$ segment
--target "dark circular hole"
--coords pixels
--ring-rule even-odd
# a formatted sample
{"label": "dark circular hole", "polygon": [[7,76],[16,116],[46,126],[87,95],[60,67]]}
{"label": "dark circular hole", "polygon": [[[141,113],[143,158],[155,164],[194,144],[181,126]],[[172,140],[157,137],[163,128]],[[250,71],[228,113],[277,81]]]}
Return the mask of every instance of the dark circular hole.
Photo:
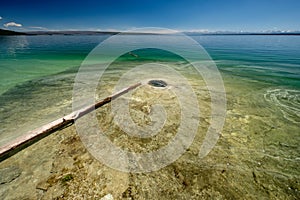
{"label": "dark circular hole", "polygon": [[147,83],[150,85],[156,87],[166,87],[167,85],[167,83],[165,81],[161,80],[151,80]]}

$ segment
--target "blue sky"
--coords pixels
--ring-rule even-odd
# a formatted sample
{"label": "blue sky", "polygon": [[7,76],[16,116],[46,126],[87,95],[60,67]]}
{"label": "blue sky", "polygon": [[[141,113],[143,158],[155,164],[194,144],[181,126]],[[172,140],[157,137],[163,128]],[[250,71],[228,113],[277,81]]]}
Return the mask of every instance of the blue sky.
{"label": "blue sky", "polygon": [[300,30],[300,0],[262,0],[258,1],[254,0],[87,0],[83,1],[69,0],[54,0],[50,1],[38,0],[4,0],[0,2],[0,27],[15,30],[40,30],[44,29],[55,30],[66,30],[70,29],[81,30],[108,30],[112,29],[121,30],[125,30],[137,27],[160,27],[181,30],[204,30],[215,31],[219,30],[238,31],[290,30]]}

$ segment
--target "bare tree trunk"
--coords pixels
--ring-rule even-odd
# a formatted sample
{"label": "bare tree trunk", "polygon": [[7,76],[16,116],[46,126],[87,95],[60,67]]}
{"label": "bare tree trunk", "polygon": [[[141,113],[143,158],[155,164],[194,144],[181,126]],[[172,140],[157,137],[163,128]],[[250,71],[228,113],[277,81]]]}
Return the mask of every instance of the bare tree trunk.
{"label": "bare tree trunk", "polygon": [[72,113],[43,126],[27,133],[27,134],[21,136],[14,140],[8,144],[0,148],[0,162],[13,155],[25,148],[54,132],[59,129],[66,127],[68,125],[72,124],[78,119],[88,113],[110,102],[114,99],[140,86],[142,83],[137,83],[122,90],[94,104],[79,110],[75,111]]}

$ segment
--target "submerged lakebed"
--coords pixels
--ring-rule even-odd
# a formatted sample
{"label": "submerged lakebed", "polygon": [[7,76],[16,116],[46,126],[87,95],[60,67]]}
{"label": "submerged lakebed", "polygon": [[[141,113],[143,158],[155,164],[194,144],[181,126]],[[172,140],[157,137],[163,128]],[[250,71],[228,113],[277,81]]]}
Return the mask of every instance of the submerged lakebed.
{"label": "submerged lakebed", "polygon": [[[0,191],[2,196],[7,199],[19,198],[23,195],[28,198],[97,198],[110,194],[116,199],[143,198],[179,199],[198,198],[246,199],[269,198],[292,199],[299,198],[300,183],[298,167],[300,163],[299,134],[299,100],[300,96],[299,77],[300,66],[299,55],[300,38],[285,36],[272,37],[268,36],[198,36],[194,38],[203,45],[215,61],[222,75],[227,97],[227,110],[225,124],[218,142],[210,154],[203,159],[198,158],[199,150],[210,122],[210,106],[211,100],[205,83],[185,61],[175,56],[147,50],[134,52],[138,57],[127,54],[117,60],[105,73],[98,89],[97,100],[110,95],[123,72],[135,66],[150,62],[159,62],[174,68],[186,77],[196,94],[201,112],[200,124],[195,138],[192,144],[180,158],[170,165],[155,172],[138,174],[118,172],[106,166],[92,157],[83,145],[73,126],[59,131],[0,163],[0,173],[8,176],[5,180],[1,180]],[[5,144],[16,136],[54,119],[61,117],[71,112],[73,82],[79,67],[64,69],[23,82],[6,90],[0,97],[1,107],[1,144]],[[176,134],[180,117],[179,103],[174,94],[168,89],[169,85],[177,86],[175,82],[166,81],[167,87],[154,89],[149,85],[144,85],[136,90],[130,103],[130,113],[134,122],[141,125],[152,122],[149,116],[152,106],[159,100],[164,105],[168,118],[162,130],[152,138],[134,138],[126,134],[114,123],[110,105],[106,105],[96,111],[99,124],[111,141],[121,148],[136,152],[145,152],[152,151],[166,145]],[[79,52],[79,48],[71,41],[80,40],[80,37],[55,36],[56,41],[69,41],[70,45],[63,52]],[[16,61],[22,63],[22,59],[30,59],[23,54],[29,50],[24,47],[15,51]],[[97,43],[90,37],[81,40],[91,42],[84,48],[93,47]],[[34,38],[28,38],[28,46],[39,44]],[[72,58],[66,56],[64,62],[65,67]],[[81,53],[77,59],[78,63],[83,56]],[[43,40],[53,40],[50,35]],[[10,67],[7,54],[7,69]],[[38,56],[30,61],[34,63]],[[189,102],[189,97],[185,97],[185,101]],[[51,59],[46,61],[51,63]]]}

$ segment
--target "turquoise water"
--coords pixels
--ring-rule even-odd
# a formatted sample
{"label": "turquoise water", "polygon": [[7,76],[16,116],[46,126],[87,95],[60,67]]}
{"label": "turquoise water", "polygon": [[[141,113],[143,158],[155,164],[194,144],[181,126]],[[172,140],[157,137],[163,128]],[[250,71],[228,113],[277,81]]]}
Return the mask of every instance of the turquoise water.
{"label": "turquoise water", "polygon": [[[236,75],[273,83],[281,85],[288,85],[291,87],[299,87],[300,83],[299,79],[300,73],[300,37],[296,36],[193,36],[193,38],[205,48],[221,70]],[[8,37],[0,37],[0,68],[1,72],[0,77],[0,94],[26,81],[58,73],[75,66],[79,66],[87,54],[102,41],[110,36],[10,36]],[[160,54],[161,58],[166,55]]]}
{"label": "turquoise water", "polygon": [[[1,144],[32,129],[69,112],[72,92],[72,84],[78,68],[88,53],[110,35],[100,36],[18,36],[0,37],[0,117],[1,127],[0,132]],[[285,117],[292,118],[294,122],[299,122],[299,101],[300,79],[300,37],[296,36],[194,36],[192,37],[204,47],[216,63],[223,76],[233,76],[242,82],[246,80],[267,85],[270,89],[265,97],[267,101],[272,101],[281,107]],[[161,52],[151,54],[151,50],[141,50],[139,54],[139,61],[151,60],[176,62],[177,58],[172,55]],[[130,61],[136,60],[132,55],[124,59]],[[56,111],[50,110],[51,107],[57,107]],[[285,98],[289,98],[293,102],[287,102]],[[45,106],[50,108],[45,111]],[[17,119],[18,125],[14,126]]]}
{"label": "turquoise water", "polygon": [[[203,114],[196,137],[186,153],[171,165],[153,173],[130,174],[130,186],[128,191],[132,196],[131,187],[136,189],[136,199],[145,199],[147,190],[152,198],[173,199],[210,198],[227,199],[300,199],[299,171],[300,161],[300,128],[300,37],[296,36],[193,36],[207,51],[215,62],[222,75],[226,92],[227,102],[226,120],[218,142],[211,152],[203,159],[199,159],[198,154],[203,135],[207,130],[210,123],[210,99],[204,83],[186,64],[182,58],[169,52],[155,49],[144,49],[125,54],[112,64],[103,78],[100,98],[111,94],[112,89],[122,74],[133,67],[149,62],[159,62],[173,67],[188,78],[198,98],[200,110]],[[26,36],[0,37],[0,146],[31,130],[72,112],[72,96],[74,79],[81,63],[91,50],[109,36]],[[154,91],[140,87],[137,93],[131,109],[134,119],[141,124],[148,120],[150,109],[145,98],[164,99],[169,105],[167,111],[172,114],[165,127],[166,135],[158,134],[159,139],[150,141],[133,139],[122,132],[113,122],[109,105],[97,110],[98,120],[112,141],[125,149],[139,150],[140,146],[145,147],[156,148],[158,142],[167,143],[176,126],[179,110],[172,98],[158,98],[153,94],[162,95],[159,91]],[[51,165],[61,167],[63,171],[52,171],[48,180],[59,179],[72,162],[79,161],[95,171],[91,165],[81,158],[81,153],[73,148],[82,148],[73,144],[75,140],[53,144],[45,139],[57,152],[52,158],[47,151],[37,153],[24,150],[28,160],[21,159],[18,163],[23,164],[35,171],[41,171],[45,169],[32,167],[31,162],[36,160],[39,167],[41,157],[45,160],[62,159],[57,163],[51,161]],[[88,186],[82,187],[82,179],[76,182],[77,175],[85,172],[74,164],[70,173],[76,177],[69,184],[77,184],[79,189],[85,188],[96,191],[100,188],[92,189],[96,179],[86,183]],[[23,182],[4,195],[23,194],[14,190],[27,190],[27,180],[32,180],[33,174],[24,181],[20,178],[10,183]],[[57,133],[63,138],[67,134],[76,135],[73,125]],[[109,183],[99,179],[99,183],[105,188],[110,184],[111,190],[117,190],[119,183]],[[65,195],[71,197],[77,190],[67,189]],[[75,151],[79,154],[72,158]],[[91,178],[85,174],[84,179]],[[10,184],[2,184],[8,188]],[[127,197],[125,192],[122,197]]]}
{"label": "turquoise water", "polygon": [[26,81],[61,72],[69,68],[80,65],[82,61],[89,52],[92,49],[100,42],[108,36],[100,36],[94,37],[86,36],[82,37],[70,36],[10,36],[8,37],[0,37],[0,71],[1,69],[0,78],[0,94],[14,87],[15,85],[23,83]]}
{"label": "turquoise water", "polygon": [[299,79],[300,75],[300,37],[296,36],[212,36],[199,36],[193,38],[203,45],[210,54],[220,69],[229,73],[239,76],[247,77],[251,79],[273,83],[278,85],[287,86],[299,89],[300,85]]}

